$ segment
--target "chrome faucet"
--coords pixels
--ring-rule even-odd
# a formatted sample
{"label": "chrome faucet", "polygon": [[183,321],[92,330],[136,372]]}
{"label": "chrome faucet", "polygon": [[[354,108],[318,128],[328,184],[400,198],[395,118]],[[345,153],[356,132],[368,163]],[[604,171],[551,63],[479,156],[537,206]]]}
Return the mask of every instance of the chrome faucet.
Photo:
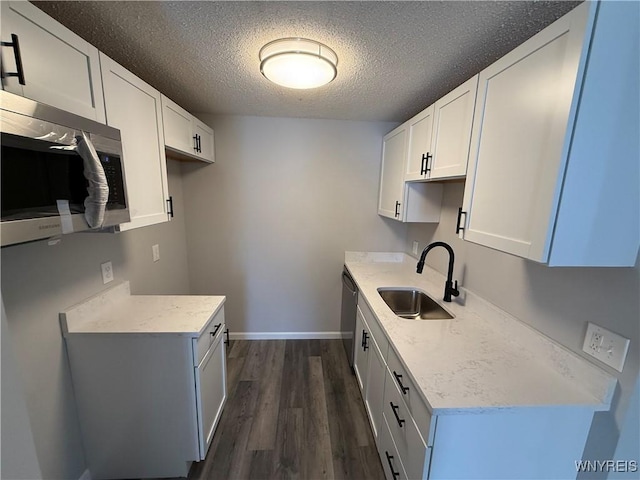
{"label": "chrome faucet", "polygon": [[456,279],[455,283],[455,287],[452,280],[454,260],[454,253],[452,247],[446,243],[442,242],[433,242],[426,247],[422,252],[421,256],[417,264],[417,268],[416,270],[418,274],[422,274],[426,256],[431,249],[440,246],[446,249],[449,254],[449,260],[447,278],[445,285],[444,296],[444,302],[451,302],[451,296],[459,296],[458,283]]}

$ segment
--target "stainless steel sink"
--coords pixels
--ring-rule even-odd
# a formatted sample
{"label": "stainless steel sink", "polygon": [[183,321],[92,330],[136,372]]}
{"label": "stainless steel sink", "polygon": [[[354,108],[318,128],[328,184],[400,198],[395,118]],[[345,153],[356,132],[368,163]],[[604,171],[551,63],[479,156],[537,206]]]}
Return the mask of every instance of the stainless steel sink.
{"label": "stainless steel sink", "polygon": [[381,288],[377,290],[385,302],[395,314],[403,318],[410,319],[421,319],[425,320],[434,319],[450,319],[454,317],[429,296],[420,291],[412,289],[386,288]]}

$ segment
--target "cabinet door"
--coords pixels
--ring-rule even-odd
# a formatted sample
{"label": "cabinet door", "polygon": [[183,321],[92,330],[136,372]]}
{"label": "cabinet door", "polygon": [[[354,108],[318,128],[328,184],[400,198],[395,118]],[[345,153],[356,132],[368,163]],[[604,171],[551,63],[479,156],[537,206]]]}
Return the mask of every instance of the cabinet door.
{"label": "cabinet door", "polygon": [[403,221],[404,185],[404,165],[406,148],[407,130],[407,125],[403,124],[386,135],[383,140],[383,148],[381,172],[378,213],[379,215]]}
{"label": "cabinet door", "polygon": [[383,403],[386,366],[381,353],[372,338],[370,342],[370,346],[371,350],[368,356],[367,379],[366,383],[365,406],[371,422],[374,438],[378,438],[380,431],[383,412]]}
{"label": "cabinet door", "polygon": [[463,203],[466,214],[463,238],[498,250],[539,261],[545,257],[553,225],[552,217],[562,178],[562,159],[566,154],[570,130],[569,121],[572,110],[578,70],[584,60],[581,56],[589,6],[587,1],[548,27],[480,73],[477,105],[474,117],[471,150]]}
{"label": "cabinet door", "polygon": [[378,450],[385,475],[386,480],[405,480],[408,478],[405,471],[393,440],[388,425],[383,417],[381,425],[381,432],[377,440]]}
{"label": "cabinet door", "polygon": [[192,131],[192,115],[174,102],[162,94],[162,108],[163,126],[165,145],[167,148],[190,154],[195,154],[195,144],[194,135]]}
{"label": "cabinet door", "polygon": [[125,177],[131,218],[131,222],[120,225],[120,231],[169,221],[166,211],[166,201],[168,197],[167,176],[162,121],[160,93],[102,53],[100,58],[103,80],[107,124],[121,130]]}
{"label": "cabinet door", "polygon": [[434,117],[434,106],[432,105],[408,121],[408,155],[404,178],[405,181],[426,179],[428,171],[431,167],[433,153],[432,146],[433,123]]}
{"label": "cabinet door", "polygon": [[355,339],[356,343],[354,355],[354,370],[358,383],[358,385],[362,393],[363,399],[366,398],[366,385],[368,365],[368,357],[371,340],[369,337],[369,331],[362,314],[358,307],[357,311],[355,331]]}
{"label": "cabinet door", "polygon": [[195,375],[196,383],[196,390],[200,454],[200,459],[204,460],[210,445],[227,397],[226,382],[226,361],[225,344],[222,340],[224,328],[223,324],[217,339],[206,354],[201,363],[197,366]]}
{"label": "cabinet door", "polygon": [[197,136],[199,145],[199,150],[196,154],[200,159],[208,162],[213,163],[215,158],[214,155],[214,133],[212,129],[201,121],[192,116],[192,123],[194,136]]}
{"label": "cabinet door", "polygon": [[470,142],[478,79],[478,74],[436,102],[434,109],[435,122],[432,146],[433,150],[433,158],[429,174],[429,179],[437,179],[462,177],[466,175],[469,152]]}
{"label": "cabinet door", "polygon": [[[1,4],[1,42],[12,42],[12,34],[17,35],[24,76],[24,85],[20,84],[18,78],[14,76],[2,78],[2,89],[103,123],[105,116],[98,50],[28,2],[3,2]],[[16,72],[17,68],[13,48],[8,46],[2,46],[2,72]]]}

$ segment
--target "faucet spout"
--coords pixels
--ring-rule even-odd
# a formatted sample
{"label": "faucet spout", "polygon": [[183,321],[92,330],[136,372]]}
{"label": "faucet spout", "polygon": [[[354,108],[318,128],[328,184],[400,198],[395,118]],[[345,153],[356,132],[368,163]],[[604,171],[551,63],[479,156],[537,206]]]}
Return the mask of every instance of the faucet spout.
{"label": "faucet spout", "polygon": [[449,259],[447,277],[445,285],[444,296],[443,300],[447,302],[451,302],[451,296],[459,296],[458,283],[456,280],[454,285],[452,278],[453,274],[454,258],[455,256],[452,247],[447,243],[438,241],[430,244],[423,250],[417,265],[416,271],[418,274],[422,274],[426,256],[432,249],[439,246],[445,248],[449,254]]}

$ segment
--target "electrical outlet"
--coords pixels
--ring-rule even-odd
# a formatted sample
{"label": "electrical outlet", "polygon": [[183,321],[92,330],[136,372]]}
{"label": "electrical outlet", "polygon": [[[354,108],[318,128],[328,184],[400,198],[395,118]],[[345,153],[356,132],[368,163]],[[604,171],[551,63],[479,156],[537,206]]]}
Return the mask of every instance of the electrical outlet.
{"label": "electrical outlet", "polygon": [[160,255],[159,246],[158,244],[154,244],[152,247],[153,262],[158,262],[160,259]]}
{"label": "electrical outlet", "polygon": [[414,255],[417,255],[418,253],[419,243],[417,241],[413,241],[412,247],[412,251]]}
{"label": "electrical outlet", "polygon": [[101,266],[103,284],[106,284],[114,280],[113,270],[111,261],[107,261],[109,262],[102,263]]}
{"label": "electrical outlet", "polygon": [[628,338],[623,337],[593,323],[589,322],[583,346],[583,351],[618,371],[622,372],[630,342]]}

